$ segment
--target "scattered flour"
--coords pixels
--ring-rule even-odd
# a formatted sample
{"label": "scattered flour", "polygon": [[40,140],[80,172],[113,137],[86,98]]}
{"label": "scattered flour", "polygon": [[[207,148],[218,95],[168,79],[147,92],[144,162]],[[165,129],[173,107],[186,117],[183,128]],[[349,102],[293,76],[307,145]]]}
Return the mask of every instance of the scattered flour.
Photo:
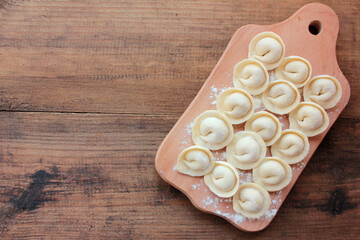
{"label": "scattered flour", "polygon": [[187,136],[191,136],[192,132],[192,127],[193,129],[194,124],[195,123],[191,122],[190,123],[186,125],[186,130],[185,131],[187,135]]}
{"label": "scattered flour", "polygon": [[272,82],[276,80],[275,70],[271,70],[270,72],[269,70],[269,81]]}
{"label": "scattered flour", "polygon": [[214,98],[216,99],[211,102],[212,105],[216,105],[216,100],[218,96],[219,95],[226,90],[230,88],[230,87],[223,86],[225,87],[221,88],[218,88],[214,86],[211,86],[211,96],[210,94],[209,99],[214,99]]}
{"label": "scattered flour", "polygon": [[252,172],[241,172],[241,174],[239,170],[240,182],[241,184],[248,183],[248,182],[252,182],[253,180]]}
{"label": "scattered flour", "polygon": [[245,217],[239,214],[235,213],[234,214],[228,213],[224,213],[219,210],[218,209],[215,213],[219,215],[223,216],[234,221],[237,224],[245,221],[246,219]]}
{"label": "scattered flour", "polygon": [[192,187],[194,190],[199,189],[200,191],[200,186],[202,185],[198,184],[193,184]]}
{"label": "scattered flour", "polygon": [[180,150],[182,150],[190,144],[191,142],[192,129],[194,124],[195,123],[191,122],[185,126],[185,130],[184,139],[181,143],[180,148]]}
{"label": "scattered flour", "polygon": [[177,171],[177,168],[176,163],[173,168],[173,171]]}
{"label": "scattered flour", "polygon": [[224,151],[221,152],[217,151],[215,152],[213,152],[214,160],[217,161],[225,161],[226,159],[226,152]]}
{"label": "scattered flour", "polygon": [[275,216],[277,212],[277,209],[270,209],[266,212],[265,217],[267,220],[268,220]]}
{"label": "scattered flour", "polygon": [[265,109],[265,108],[262,103],[261,94],[253,97],[254,103],[254,110],[257,111],[261,111]]}
{"label": "scattered flour", "polygon": [[304,168],[305,167],[305,163],[304,162],[300,162],[298,163],[293,165],[292,168],[293,172],[294,170],[298,170],[298,171]]}
{"label": "scattered flour", "polygon": [[203,200],[204,206],[205,209],[207,205],[208,206],[212,204],[213,204],[214,201],[213,198],[212,199],[209,195],[207,198]]}
{"label": "scattered flour", "polygon": [[231,83],[233,80],[230,73],[226,72],[225,73],[226,75],[230,81]]}

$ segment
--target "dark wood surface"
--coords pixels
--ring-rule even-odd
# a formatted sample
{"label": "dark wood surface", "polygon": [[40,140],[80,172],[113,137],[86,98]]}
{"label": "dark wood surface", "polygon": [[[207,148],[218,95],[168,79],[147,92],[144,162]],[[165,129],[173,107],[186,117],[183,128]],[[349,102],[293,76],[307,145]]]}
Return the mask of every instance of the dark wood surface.
{"label": "dark wood surface", "polygon": [[360,106],[359,64],[360,60],[360,2],[355,0],[341,1],[321,1],[334,9],[340,18],[340,29],[337,46],[338,63],[352,86],[352,95],[348,106],[334,125],[302,174],[274,220],[267,229],[258,233],[243,233],[221,218],[198,211],[184,195],[163,181],[155,171],[154,158],[158,146],[194,97],[220,57],[233,33],[244,24],[271,24],[284,20],[309,1],[138,1],[92,0],[74,1],[0,0],[0,239],[173,239],[177,238],[208,239],[241,239],[248,238],[271,239],[358,239],[360,232]]}

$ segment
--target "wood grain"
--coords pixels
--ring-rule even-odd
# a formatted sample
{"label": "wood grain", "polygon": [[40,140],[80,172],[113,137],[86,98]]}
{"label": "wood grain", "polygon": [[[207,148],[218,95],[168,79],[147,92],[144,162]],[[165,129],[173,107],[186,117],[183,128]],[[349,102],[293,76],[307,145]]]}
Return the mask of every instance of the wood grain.
{"label": "wood grain", "polygon": [[0,211],[1,239],[82,239],[97,238],[120,239],[181,239],[188,238],[209,239],[228,238],[281,239],[357,239],[360,231],[359,217],[360,151],[360,109],[357,104],[360,98],[359,66],[360,58],[360,20],[358,16],[360,3],[354,0],[336,1],[321,1],[335,10],[340,20],[340,30],[337,45],[338,62],[352,89],[352,96],[347,107],[325,138],[289,195],[277,216],[267,229],[258,233],[243,233],[221,218],[197,211],[185,196],[160,179],[155,170],[154,157],[160,143],[190,103],[219,59],[234,32],[244,24],[270,24],[282,21],[309,1],[302,0],[290,1],[154,1],[100,1],[0,0],[0,119]]}

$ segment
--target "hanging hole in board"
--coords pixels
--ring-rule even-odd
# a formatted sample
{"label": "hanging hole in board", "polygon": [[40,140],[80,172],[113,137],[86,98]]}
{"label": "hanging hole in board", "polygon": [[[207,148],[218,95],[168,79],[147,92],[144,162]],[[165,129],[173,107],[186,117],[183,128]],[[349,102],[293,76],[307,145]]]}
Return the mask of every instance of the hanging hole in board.
{"label": "hanging hole in board", "polygon": [[314,21],[313,21],[310,23],[308,28],[310,33],[313,35],[317,35],[321,32],[322,28],[321,22],[317,20],[316,20]]}

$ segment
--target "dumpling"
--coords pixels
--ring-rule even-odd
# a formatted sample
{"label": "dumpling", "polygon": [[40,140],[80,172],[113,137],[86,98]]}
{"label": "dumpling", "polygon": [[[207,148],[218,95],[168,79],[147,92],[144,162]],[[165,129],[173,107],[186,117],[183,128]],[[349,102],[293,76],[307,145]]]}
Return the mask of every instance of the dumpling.
{"label": "dumpling", "polygon": [[285,55],[285,46],[283,41],[280,36],[272,32],[263,32],[258,34],[250,41],[249,48],[248,57],[251,59],[255,59],[263,63],[267,70],[272,70],[279,66],[283,60]]}
{"label": "dumpling", "polygon": [[281,64],[277,67],[275,71],[276,77],[277,79],[281,79],[289,81],[294,84],[297,88],[300,88],[304,86],[306,82],[310,79],[312,72],[312,67],[309,61],[301,57],[295,56],[291,56],[284,58],[284,59]]}
{"label": "dumpling", "polygon": [[200,146],[195,145],[185,149],[181,152],[178,158],[176,167],[179,172],[192,176],[202,176],[209,173],[212,169],[214,165],[214,159],[213,155],[207,148]]}
{"label": "dumpling", "polygon": [[232,124],[238,124],[242,123],[250,118],[254,111],[254,107],[253,98],[245,91],[241,89],[232,88],[227,90],[223,92],[218,96],[216,104],[218,111],[222,113],[229,119]]}
{"label": "dumpling", "polygon": [[261,136],[256,133],[249,131],[240,131],[235,133],[233,139],[230,144],[226,148],[226,160],[234,166],[240,169],[247,170],[251,169],[255,167],[265,158],[266,154],[266,146],[264,141]]}
{"label": "dumpling", "polygon": [[266,213],[269,208],[271,204],[271,199],[269,194],[264,188],[257,184],[253,183],[245,183],[240,186],[238,191],[233,197],[233,207],[234,211],[241,214],[246,217],[252,218],[256,218],[260,217]]}
{"label": "dumpling", "polygon": [[206,147],[211,150],[218,150],[225,147],[231,142],[233,135],[233,129],[232,125],[228,119],[224,115],[217,111],[213,110],[208,110],[199,115],[194,121],[194,125],[192,131],[192,138],[194,143],[202,146]]}
{"label": "dumpling", "polygon": [[254,182],[262,186],[266,190],[271,192],[278,191],[282,189],[290,183],[292,176],[292,171],[290,166],[283,160],[279,158],[275,157],[268,157],[263,160],[259,166],[253,169],[253,176]]}
{"label": "dumpling", "polygon": [[298,90],[295,85],[290,82],[283,80],[276,80],[278,81],[271,82],[268,87],[266,91],[262,95],[262,100],[264,105],[266,109],[274,113],[279,114],[284,114],[288,113],[294,109],[300,102],[300,94]]}
{"label": "dumpling", "polygon": [[299,162],[303,160],[307,155],[309,151],[309,142],[307,137],[301,132],[297,130],[291,129],[283,130],[280,137],[271,147],[271,152],[272,156],[280,158],[284,160],[289,164],[294,164]]}
{"label": "dumpling", "polygon": [[305,84],[303,94],[305,101],[313,102],[318,104],[325,109],[329,109],[335,106],[339,101],[342,95],[342,88],[340,84],[336,78],[326,75],[321,75],[313,78]]}
{"label": "dumpling", "polygon": [[261,111],[256,113],[246,122],[245,126],[245,130],[248,131],[252,131],[260,135],[263,139],[267,147],[271,145],[280,137],[282,129],[281,126],[279,119],[277,118],[272,114],[264,111]]}
{"label": "dumpling", "polygon": [[269,83],[269,75],[265,67],[261,62],[251,59],[245,59],[237,64],[234,68],[233,81],[235,88],[240,88],[245,90],[253,95],[257,95],[265,91]]}
{"label": "dumpling", "polygon": [[289,113],[289,118],[290,128],[298,130],[302,132],[309,137],[315,136],[325,131],[329,124],[329,118],[326,112],[320,105],[310,102],[301,102],[293,111]]}
{"label": "dumpling", "polygon": [[239,176],[237,170],[230,164],[226,162],[220,161],[216,161],[213,170],[208,174],[204,176],[204,181],[211,191],[218,196],[224,198],[231,197],[235,194],[239,187]]}

